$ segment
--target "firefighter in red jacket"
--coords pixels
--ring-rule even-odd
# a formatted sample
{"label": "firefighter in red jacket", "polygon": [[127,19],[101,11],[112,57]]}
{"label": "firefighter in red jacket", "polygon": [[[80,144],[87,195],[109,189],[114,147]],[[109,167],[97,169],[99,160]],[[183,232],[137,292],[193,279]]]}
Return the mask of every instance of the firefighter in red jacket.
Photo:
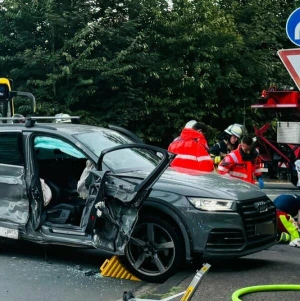
{"label": "firefighter in red jacket", "polygon": [[264,182],[262,176],[262,171],[260,167],[261,160],[260,160],[258,151],[254,147],[253,139],[249,136],[245,136],[242,140],[237,149],[229,153],[221,162],[218,167],[219,174],[223,175],[228,174],[233,177],[240,179],[253,184],[255,183],[255,177],[259,183],[259,188],[264,188]]}
{"label": "firefighter in red jacket", "polygon": [[208,151],[208,145],[205,137],[205,133],[207,130],[206,124],[199,122],[193,122],[192,128],[185,127],[182,131],[179,137],[172,142],[167,150],[174,153],[177,155],[170,165],[173,167],[179,167],[196,170],[210,172],[214,171],[214,165]]}

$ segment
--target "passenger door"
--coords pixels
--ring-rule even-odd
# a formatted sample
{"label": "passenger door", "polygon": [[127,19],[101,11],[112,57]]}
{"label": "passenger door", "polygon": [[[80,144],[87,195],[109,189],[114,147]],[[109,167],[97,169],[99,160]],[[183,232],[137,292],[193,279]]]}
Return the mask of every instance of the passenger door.
{"label": "passenger door", "polygon": [[[102,152],[100,156],[97,164],[99,171],[92,171],[91,175],[93,182],[90,186],[89,194],[86,205],[81,224],[86,233],[94,233],[93,239],[96,246],[122,255],[125,247],[129,240],[138,218],[138,212],[143,202],[149,195],[152,187],[171,162],[175,155],[169,153],[165,150],[160,148],[143,144],[126,144],[107,149]],[[151,152],[158,152],[163,155],[158,164],[153,166],[153,170],[130,173],[131,172],[117,174],[107,171],[101,171],[102,164],[104,157],[110,153],[125,149],[144,150]],[[100,227],[95,226],[97,218],[99,216],[101,221]],[[130,158],[125,159],[130,161]]]}
{"label": "passenger door", "polygon": [[[31,149],[30,156],[30,166],[28,174],[30,184],[29,189],[31,196],[31,225],[34,230],[38,230],[44,222],[47,216],[47,210],[49,207],[45,203],[43,191],[41,184],[41,180],[54,182],[55,186],[59,189],[59,193],[51,191],[52,196],[49,205],[52,207],[61,203],[63,203],[63,197],[67,200],[66,193],[71,196],[73,191],[69,190],[70,186],[77,185],[70,179],[69,175],[75,173],[75,169],[71,168],[77,165],[80,167],[86,160],[85,155],[79,151],[72,145],[61,138],[61,137],[37,134],[29,136],[28,143],[28,149]],[[76,162],[72,159],[80,159],[82,162]]]}
{"label": "passenger door", "polygon": [[[29,214],[29,201],[27,194],[25,179],[25,164],[22,137],[22,132],[13,132],[3,133],[0,133],[0,236],[14,238],[18,238],[18,230],[19,226],[23,226],[27,223]],[[12,231],[6,229],[13,229]]]}

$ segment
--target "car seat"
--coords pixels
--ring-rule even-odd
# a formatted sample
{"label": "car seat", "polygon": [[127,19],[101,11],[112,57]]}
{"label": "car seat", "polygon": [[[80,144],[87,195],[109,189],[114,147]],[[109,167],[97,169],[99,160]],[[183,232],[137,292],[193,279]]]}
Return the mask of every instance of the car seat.
{"label": "car seat", "polygon": [[85,204],[85,200],[84,200],[79,197],[70,195],[70,197],[63,196],[62,192],[59,186],[52,181],[46,180],[46,184],[50,187],[52,194],[52,198],[49,204],[45,207],[46,211],[46,221],[50,222],[54,224],[74,224],[79,223],[83,209]]}

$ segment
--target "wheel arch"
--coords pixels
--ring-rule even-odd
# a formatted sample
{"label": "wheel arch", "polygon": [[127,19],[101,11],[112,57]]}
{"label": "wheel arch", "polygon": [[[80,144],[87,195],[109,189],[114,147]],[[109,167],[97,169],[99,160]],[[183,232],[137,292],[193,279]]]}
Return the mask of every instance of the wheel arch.
{"label": "wheel arch", "polygon": [[180,230],[179,234],[181,239],[183,239],[184,243],[184,249],[185,259],[186,261],[190,261],[192,260],[191,251],[191,243],[189,237],[188,232],[183,221],[181,219],[173,210],[166,205],[156,200],[149,200],[149,199],[144,201],[142,207],[139,212],[139,215],[151,215],[152,213],[156,216],[160,216],[175,226]]}

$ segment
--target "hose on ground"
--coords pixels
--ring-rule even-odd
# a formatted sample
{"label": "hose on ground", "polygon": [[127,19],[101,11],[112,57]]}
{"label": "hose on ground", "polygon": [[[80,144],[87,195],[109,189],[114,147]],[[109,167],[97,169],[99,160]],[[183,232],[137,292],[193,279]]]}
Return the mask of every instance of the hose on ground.
{"label": "hose on ground", "polygon": [[232,301],[242,301],[239,297],[246,294],[258,292],[273,291],[300,291],[300,285],[290,284],[282,284],[278,285],[274,284],[275,285],[266,285],[256,286],[246,287],[238,290],[233,293],[232,297]]}

